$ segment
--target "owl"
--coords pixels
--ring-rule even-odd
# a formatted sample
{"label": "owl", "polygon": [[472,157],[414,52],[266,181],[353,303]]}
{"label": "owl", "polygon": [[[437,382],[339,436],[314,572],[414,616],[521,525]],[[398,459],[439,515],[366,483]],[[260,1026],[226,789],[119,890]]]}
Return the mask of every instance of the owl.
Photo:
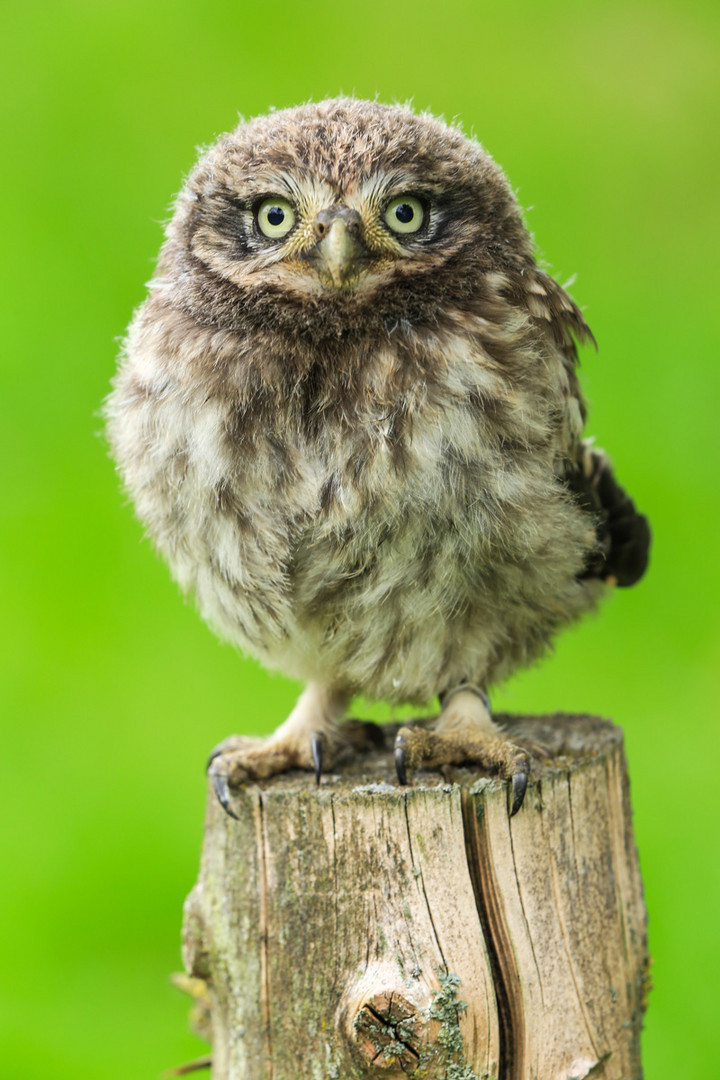
{"label": "owl", "polygon": [[516,200],[502,172],[480,145],[434,117],[374,102],[340,98],[272,113],[239,126],[202,155],[179,194],[147,298],[131,323],[106,413],[112,451],[141,521],[179,583],[218,633],[269,667],[306,683],[296,705],[270,738],[228,738],[211,760],[210,773],[221,804],[232,814],[232,788],[295,767],[320,773],[363,745],[356,726],[340,723],[354,694],[395,703],[441,702],[436,722],[399,728],[394,761],[401,785],[415,769],[474,762],[508,780],[509,813],[521,808],[531,759],[492,719],[488,689],[545,652],[559,630],[596,606],[608,588],[636,583],[648,561],[649,525],[616,481],[606,455],[581,438],[586,413],[576,373],[576,342],[594,340],[577,305],[538,264]]}

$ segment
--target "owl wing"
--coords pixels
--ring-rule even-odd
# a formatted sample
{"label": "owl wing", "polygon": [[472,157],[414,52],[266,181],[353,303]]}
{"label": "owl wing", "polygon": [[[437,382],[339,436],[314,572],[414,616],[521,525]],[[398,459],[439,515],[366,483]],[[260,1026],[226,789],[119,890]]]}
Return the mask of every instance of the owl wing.
{"label": "owl wing", "polygon": [[[648,566],[651,535],[648,519],[637,510],[632,499],[616,480],[609,460],[605,453],[580,438],[579,433],[567,439],[562,470],[562,481],[579,506],[594,519],[597,541],[582,577],[597,578],[622,586],[630,586],[639,581]],[[566,382],[566,410],[578,411],[584,425],[586,413],[577,375],[577,342],[596,342],[580,310],[560,285],[539,269],[527,277],[525,304],[531,316],[550,336],[561,358]],[[564,430],[573,429],[567,423]]]}

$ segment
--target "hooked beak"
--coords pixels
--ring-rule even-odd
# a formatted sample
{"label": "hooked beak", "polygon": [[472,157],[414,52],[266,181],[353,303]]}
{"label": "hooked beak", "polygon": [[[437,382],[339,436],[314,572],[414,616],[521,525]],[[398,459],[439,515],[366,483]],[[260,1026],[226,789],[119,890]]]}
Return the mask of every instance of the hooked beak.
{"label": "hooked beak", "polygon": [[315,230],[318,240],[310,256],[322,278],[329,279],[333,287],[339,289],[344,287],[355,277],[366,260],[368,253],[361,239],[361,217],[356,211],[345,208],[334,210],[324,210],[319,213],[315,221]]}

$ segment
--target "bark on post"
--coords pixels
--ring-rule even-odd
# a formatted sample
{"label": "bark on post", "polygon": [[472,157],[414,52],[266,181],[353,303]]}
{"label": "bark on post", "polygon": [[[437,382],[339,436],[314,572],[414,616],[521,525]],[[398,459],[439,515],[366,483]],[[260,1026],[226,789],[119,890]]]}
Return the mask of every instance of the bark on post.
{"label": "bark on post", "polygon": [[536,764],[523,808],[512,820],[507,815],[507,785],[469,769],[415,775],[411,788],[398,788],[391,772],[393,728],[387,730],[388,747],[325,778],[319,789],[309,775],[293,774],[243,788],[235,799],[237,822],[223,813],[210,791],[200,877],[185,906],[184,956],[188,974],[207,980],[212,1008],[213,1080],[317,1080],[414,1077],[425,1080],[571,1080],[633,1080],[641,1076],[639,1040],[646,985],[646,920],[634,839],[621,731],[607,722],[588,717],[505,718],[515,737],[532,741]]}

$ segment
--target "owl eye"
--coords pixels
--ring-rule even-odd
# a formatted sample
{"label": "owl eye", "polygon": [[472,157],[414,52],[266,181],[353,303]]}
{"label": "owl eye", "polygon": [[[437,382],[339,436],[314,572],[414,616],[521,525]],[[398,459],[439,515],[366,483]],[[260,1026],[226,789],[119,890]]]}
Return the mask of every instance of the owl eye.
{"label": "owl eye", "polygon": [[295,212],[289,201],[276,195],[263,200],[257,210],[256,215],[257,224],[262,234],[269,238],[278,239],[288,235],[295,223]]}
{"label": "owl eye", "polygon": [[422,204],[417,198],[409,195],[403,195],[393,199],[386,208],[384,216],[385,222],[392,231],[401,234],[408,234],[417,232],[423,223],[424,211]]}

